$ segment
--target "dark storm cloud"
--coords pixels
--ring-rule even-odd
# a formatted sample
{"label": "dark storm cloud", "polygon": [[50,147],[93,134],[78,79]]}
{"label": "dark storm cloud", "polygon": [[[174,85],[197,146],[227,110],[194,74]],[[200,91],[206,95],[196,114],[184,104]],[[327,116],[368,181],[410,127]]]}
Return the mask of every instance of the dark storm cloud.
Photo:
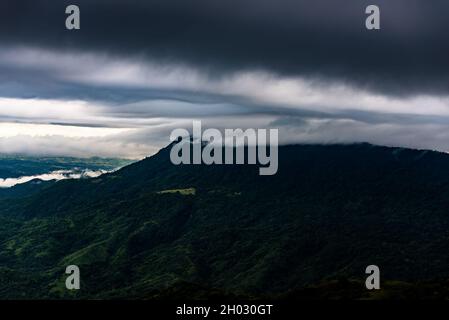
{"label": "dark storm cloud", "polygon": [[[152,0],[148,1],[86,0],[69,1],[35,0],[3,0],[0,4],[0,40],[3,45],[20,45],[62,49],[91,50],[119,56],[135,56],[168,62],[188,64],[207,72],[214,77],[224,76],[229,72],[248,69],[262,69],[283,75],[298,75],[324,81],[335,80],[386,93],[403,95],[425,93],[449,94],[449,18],[449,2],[445,0],[424,1],[412,0],[336,0],[332,1],[316,0],[312,1],[294,0]],[[65,7],[70,4],[78,4],[81,9],[81,31],[68,31],[64,29]],[[365,29],[365,7],[370,4],[378,4],[381,9],[381,31],[369,31]]]}

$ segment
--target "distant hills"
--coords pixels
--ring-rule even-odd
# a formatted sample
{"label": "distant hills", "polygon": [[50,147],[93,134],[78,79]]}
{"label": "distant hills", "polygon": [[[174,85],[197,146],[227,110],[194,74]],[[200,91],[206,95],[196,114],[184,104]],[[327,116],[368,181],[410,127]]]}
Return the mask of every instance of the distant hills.
{"label": "distant hills", "polygon": [[74,168],[97,170],[110,170],[130,164],[132,161],[120,159],[92,158],[51,157],[35,157],[19,155],[0,155],[0,179],[13,178],[17,178],[25,176],[31,176],[43,174],[59,170],[70,170]]}
{"label": "distant hills", "polygon": [[[279,172],[273,176],[259,176],[257,165],[171,165],[168,148],[162,149],[158,154],[127,166],[116,172],[85,180],[68,180],[40,185],[36,192],[14,192],[0,200],[0,298],[154,298],[159,299],[225,297],[271,297],[295,299],[314,298],[391,298],[392,294],[368,294],[363,287],[366,265],[375,264],[380,267],[382,280],[389,292],[400,292],[399,296],[432,296],[433,288],[438,285],[437,297],[446,297],[446,285],[435,280],[449,278],[449,156],[443,153],[373,146],[368,144],[348,145],[300,145],[279,147]],[[65,266],[76,263],[81,269],[81,291],[70,292],[65,289]],[[33,188],[30,183],[22,188]]]}

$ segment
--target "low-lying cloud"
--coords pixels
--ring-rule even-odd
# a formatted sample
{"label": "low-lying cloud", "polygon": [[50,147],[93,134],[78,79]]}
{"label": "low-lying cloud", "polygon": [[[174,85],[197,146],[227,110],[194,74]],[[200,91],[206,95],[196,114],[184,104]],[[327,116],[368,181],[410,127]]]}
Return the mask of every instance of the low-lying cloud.
{"label": "low-lying cloud", "polygon": [[98,171],[90,170],[84,170],[80,171],[74,170],[57,170],[44,174],[29,176],[25,176],[17,178],[12,178],[0,179],[0,188],[9,188],[17,185],[26,183],[35,180],[47,181],[56,180],[75,179],[99,177],[101,175],[108,171],[102,170],[96,170]]}

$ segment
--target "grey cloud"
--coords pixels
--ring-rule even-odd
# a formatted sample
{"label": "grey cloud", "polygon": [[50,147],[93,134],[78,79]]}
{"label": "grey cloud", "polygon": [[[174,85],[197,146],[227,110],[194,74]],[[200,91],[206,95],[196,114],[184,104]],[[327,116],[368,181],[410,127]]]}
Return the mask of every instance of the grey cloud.
{"label": "grey cloud", "polygon": [[298,75],[312,77],[326,81],[331,78],[390,94],[449,93],[449,52],[448,19],[449,3],[444,0],[435,0],[431,2],[412,0],[378,0],[374,2],[381,7],[382,29],[378,32],[368,32],[364,26],[364,8],[373,1],[361,0],[317,0],[313,1],[297,0],[282,0],[278,1],[260,0],[152,0],[148,1],[88,0],[76,0],[82,11],[82,26],[80,31],[70,32],[64,29],[64,8],[73,1],[25,0],[4,0],[0,5],[0,39],[5,46],[18,44],[69,50],[73,49],[92,50],[120,56],[148,57],[153,60],[190,64],[218,78],[234,70],[250,69],[263,69],[283,75]]}
{"label": "grey cloud", "polygon": [[[428,95],[438,98],[449,95],[449,36],[448,1],[376,0],[381,9],[381,32],[368,32],[364,27],[364,9],[372,1],[360,0],[278,0],[152,0],[148,1],[76,0],[82,12],[81,31],[70,32],[64,29],[65,7],[73,1],[33,0],[3,0],[0,4],[0,48],[44,48],[46,52],[80,54],[87,52],[104,58],[105,64],[112,60],[183,66],[196,70],[204,77],[198,88],[185,85],[162,87],[88,81],[96,72],[83,74],[78,78],[70,73],[74,70],[95,69],[102,66],[84,64],[85,60],[63,60],[59,66],[48,66],[41,60],[24,58],[15,64],[0,60],[0,97],[72,100],[83,100],[104,106],[97,118],[81,119],[53,119],[42,116],[41,123],[97,128],[108,127],[130,127],[138,129],[123,134],[96,138],[74,138],[58,136],[33,138],[22,136],[0,138],[1,151],[40,154],[87,156],[94,155],[132,157],[142,157],[165,145],[173,128],[189,126],[189,119],[202,119],[205,127],[279,127],[283,143],[312,142],[343,142],[364,141],[381,144],[449,150],[449,115],[399,110],[362,110],[353,105],[329,110],[305,103],[292,106],[283,102],[282,96],[275,102],[253,99],[264,94],[264,86],[259,86],[252,94],[226,92],[219,86],[209,91],[205,86],[231,78],[236,72],[264,70],[276,79],[299,77],[319,88],[325,88],[336,82],[355,90],[379,93],[384,97],[401,98]],[[3,116],[0,121],[37,122],[36,118]]]}

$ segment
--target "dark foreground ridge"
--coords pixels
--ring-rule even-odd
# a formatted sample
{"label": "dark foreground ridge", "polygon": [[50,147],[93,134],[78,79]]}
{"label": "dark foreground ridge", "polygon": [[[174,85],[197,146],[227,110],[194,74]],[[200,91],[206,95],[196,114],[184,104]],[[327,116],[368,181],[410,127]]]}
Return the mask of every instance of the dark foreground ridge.
{"label": "dark foreground ridge", "polygon": [[[442,153],[358,144],[354,145],[304,145],[279,147],[279,170],[276,176],[259,176],[257,166],[238,165],[189,165],[173,166],[170,161],[168,148],[163,149],[156,155],[112,173],[93,179],[42,184],[35,193],[25,192],[0,200],[0,298],[150,298],[167,299],[246,298],[319,299],[338,298],[447,297],[447,281],[438,280],[449,278],[449,156]],[[371,294],[364,289],[365,267],[372,264],[380,266],[383,290]],[[65,287],[65,267],[73,263],[81,268],[81,291],[68,291]]]}

